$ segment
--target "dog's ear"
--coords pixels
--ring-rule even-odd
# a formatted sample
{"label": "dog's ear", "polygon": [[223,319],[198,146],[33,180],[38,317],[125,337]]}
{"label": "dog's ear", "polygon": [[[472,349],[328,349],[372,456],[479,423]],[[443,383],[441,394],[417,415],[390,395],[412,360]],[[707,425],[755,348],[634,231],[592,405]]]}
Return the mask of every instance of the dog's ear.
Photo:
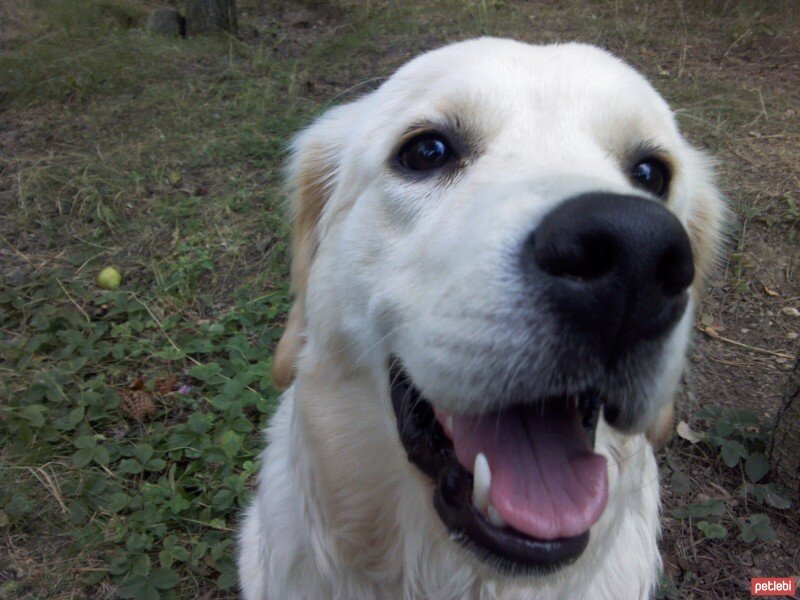
{"label": "dog's ear", "polygon": [[[694,257],[696,276],[691,289],[697,309],[702,301],[709,275],[714,271],[719,256],[725,228],[730,219],[730,215],[723,197],[714,182],[713,162],[701,152],[690,150],[692,156],[686,167],[692,170],[686,179],[692,182],[691,211],[688,218],[688,231]],[[675,409],[674,401],[662,407],[655,421],[646,429],[646,437],[655,448],[660,447],[669,440],[674,429]]]}
{"label": "dog's ear", "polygon": [[695,298],[697,308],[699,308],[709,276],[716,268],[726,227],[732,218],[723,197],[716,185],[712,160],[700,151],[692,150],[691,160],[687,161],[687,167],[693,171],[687,179],[692,182],[691,212],[688,217],[688,231],[695,263],[696,276],[692,286],[692,292]]}
{"label": "dog's ear", "polygon": [[305,300],[309,273],[319,245],[319,224],[324,207],[335,190],[338,179],[341,157],[355,110],[356,103],[331,109],[308,128],[297,135],[293,141],[287,168],[287,176],[289,207],[292,223],[292,244],[291,287],[295,297],[284,332],[278,344],[273,361],[272,374],[274,384],[281,389],[290,384],[294,376],[296,362],[303,345],[306,322]]}
{"label": "dog's ear", "polygon": [[648,428],[645,434],[648,441],[652,444],[654,448],[659,448],[671,438],[674,424],[675,414],[674,402],[670,402],[661,409],[656,419]]}

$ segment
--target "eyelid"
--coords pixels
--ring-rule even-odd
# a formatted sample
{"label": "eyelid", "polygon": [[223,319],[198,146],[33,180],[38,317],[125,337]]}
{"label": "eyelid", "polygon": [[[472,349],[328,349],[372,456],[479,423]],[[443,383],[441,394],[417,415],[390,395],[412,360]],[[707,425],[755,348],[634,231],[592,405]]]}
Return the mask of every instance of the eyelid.
{"label": "eyelid", "polygon": [[629,169],[646,159],[651,158],[659,161],[665,165],[671,174],[675,171],[674,166],[671,156],[663,147],[652,140],[644,140],[632,148],[627,154],[626,166]]}
{"label": "eyelid", "polygon": [[406,130],[401,136],[393,151],[393,155],[397,155],[408,143],[418,138],[437,137],[442,139],[442,141],[450,147],[456,155],[460,154],[451,140],[451,136],[441,128],[432,124],[414,126]]}

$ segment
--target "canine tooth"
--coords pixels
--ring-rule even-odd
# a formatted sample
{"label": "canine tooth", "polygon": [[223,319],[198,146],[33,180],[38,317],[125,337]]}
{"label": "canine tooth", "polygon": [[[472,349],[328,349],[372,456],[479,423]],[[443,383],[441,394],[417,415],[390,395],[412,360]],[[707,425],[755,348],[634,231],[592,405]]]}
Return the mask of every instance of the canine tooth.
{"label": "canine tooth", "polygon": [[487,515],[488,519],[494,526],[499,527],[504,527],[507,525],[502,517],[498,512],[494,506],[490,503],[487,509]]}
{"label": "canine tooth", "polygon": [[489,504],[489,497],[491,482],[491,473],[488,461],[486,457],[483,453],[478,453],[475,458],[473,473],[473,494],[472,498],[474,506],[481,512],[485,512]]}

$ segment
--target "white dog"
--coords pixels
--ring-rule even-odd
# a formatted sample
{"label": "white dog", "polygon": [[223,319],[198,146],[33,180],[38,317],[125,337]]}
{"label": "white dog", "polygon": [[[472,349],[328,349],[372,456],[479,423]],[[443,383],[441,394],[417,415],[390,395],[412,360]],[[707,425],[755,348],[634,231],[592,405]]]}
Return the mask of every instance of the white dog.
{"label": "white dog", "polygon": [[350,104],[329,110],[295,140],[289,170],[295,234],[292,278],[297,297],[275,358],[274,379],[289,387],[271,424],[256,495],[240,534],[239,571],[246,599],[501,599],[646,598],[652,593],[660,567],[658,474],[651,445],[672,430],[672,399],[684,366],[694,306],[717,245],[723,208],[706,159],[682,138],[668,106],[639,73],[601,49],[579,44],[534,46],[503,39],[478,39],[434,50],[408,63],[376,91]]}

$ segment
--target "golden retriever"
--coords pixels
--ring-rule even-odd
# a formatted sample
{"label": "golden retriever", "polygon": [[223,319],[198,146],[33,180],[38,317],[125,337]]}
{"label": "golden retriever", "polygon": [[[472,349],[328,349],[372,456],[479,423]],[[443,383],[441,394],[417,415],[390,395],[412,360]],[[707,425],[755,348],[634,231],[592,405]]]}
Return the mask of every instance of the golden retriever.
{"label": "golden retriever", "polygon": [[410,61],[375,91],[354,102],[329,110],[294,140],[288,172],[294,227],[293,286],[297,296],[273,363],[276,383],[289,386],[269,428],[257,492],[242,525],[239,548],[240,583],[246,599],[645,599],[652,594],[660,567],[658,474],[652,446],[672,431],[672,400],[683,371],[693,313],[704,276],[713,261],[724,209],[707,159],[681,136],[668,105],[638,72],[605,51],[585,44],[530,45],[510,40],[485,38],[448,45]]}

